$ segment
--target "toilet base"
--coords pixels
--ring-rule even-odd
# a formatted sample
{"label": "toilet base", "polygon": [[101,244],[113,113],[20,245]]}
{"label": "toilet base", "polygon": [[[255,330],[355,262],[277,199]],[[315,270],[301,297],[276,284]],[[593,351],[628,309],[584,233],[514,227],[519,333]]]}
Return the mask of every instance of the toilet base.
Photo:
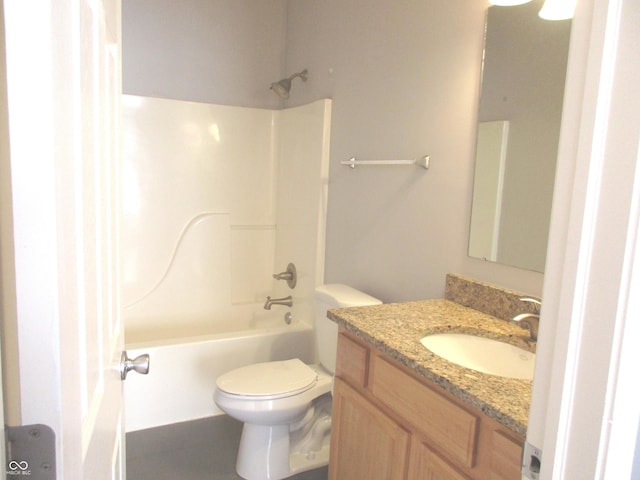
{"label": "toilet base", "polygon": [[244,423],[236,464],[236,471],[242,477],[248,480],[276,480],[286,478],[289,474],[289,425],[283,425],[269,426]]}
{"label": "toilet base", "polygon": [[243,478],[249,480],[280,480],[299,473],[328,465],[329,461],[330,434],[331,418],[330,401],[324,399],[322,408],[316,408],[309,417],[304,419],[292,433],[289,425],[266,426],[244,423],[236,465],[236,471]]}
{"label": "toilet base", "polygon": [[[312,452],[289,452],[289,433],[285,425],[286,435],[273,430],[283,427],[271,427],[257,426],[261,432],[249,428],[250,433],[245,437],[255,439],[260,438],[266,442],[261,444],[265,446],[259,452],[248,445],[254,440],[244,440],[248,425],[243,426],[243,434],[236,463],[236,472],[243,478],[249,480],[280,480],[302,472],[326,466],[329,462],[329,435],[326,436],[320,449]],[[245,452],[243,455],[243,443]]]}
{"label": "toilet base", "polygon": [[330,445],[330,434],[331,418],[330,413],[315,423],[313,428],[296,443],[290,454],[290,476],[298,473],[328,465],[329,461]]}

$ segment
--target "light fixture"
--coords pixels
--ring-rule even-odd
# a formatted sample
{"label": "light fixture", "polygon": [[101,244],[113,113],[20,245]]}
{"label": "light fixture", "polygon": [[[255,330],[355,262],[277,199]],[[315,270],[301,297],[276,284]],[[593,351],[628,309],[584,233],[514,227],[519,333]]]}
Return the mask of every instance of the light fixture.
{"label": "light fixture", "polygon": [[573,17],[576,4],[576,0],[545,0],[543,6],[539,12],[540,17],[546,20],[563,20],[570,19]]}
{"label": "light fixture", "polygon": [[489,0],[489,3],[493,5],[500,6],[514,6],[524,4],[529,2],[532,0]]}

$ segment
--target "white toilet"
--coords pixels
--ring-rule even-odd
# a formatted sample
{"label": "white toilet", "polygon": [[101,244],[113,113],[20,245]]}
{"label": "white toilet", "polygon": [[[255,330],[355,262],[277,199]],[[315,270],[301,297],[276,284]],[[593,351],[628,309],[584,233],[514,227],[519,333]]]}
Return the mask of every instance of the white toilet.
{"label": "white toilet", "polygon": [[214,399],[219,408],[230,416],[244,422],[236,466],[237,474],[248,480],[276,480],[328,464],[329,456],[329,438],[331,419],[331,392],[336,360],[338,326],[326,317],[327,310],[333,308],[381,304],[380,300],[345,285],[331,284],[318,287],[315,292],[316,340],[320,365],[306,365],[299,359],[255,364],[239,368],[222,375],[217,379]]}

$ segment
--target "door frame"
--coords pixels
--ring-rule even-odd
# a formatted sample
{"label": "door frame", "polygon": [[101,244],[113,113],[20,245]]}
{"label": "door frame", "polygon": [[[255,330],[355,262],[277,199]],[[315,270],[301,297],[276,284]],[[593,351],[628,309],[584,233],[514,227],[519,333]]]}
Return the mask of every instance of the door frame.
{"label": "door frame", "polygon": [[640,253],[638,222],[640,211],[639,137],[640,129],[640,65],[637,60],[639,6],[632,0],[579,0],[573,24],[548,254],[544,284],[538,354],[527,438],[528,442],[542,450],[541,478],[629,478],[637,452],[636,439],[640,409],[640,393],[629,373],[634,366],[632,340],[638,341],[637,315],[639,311],[637,257]]}

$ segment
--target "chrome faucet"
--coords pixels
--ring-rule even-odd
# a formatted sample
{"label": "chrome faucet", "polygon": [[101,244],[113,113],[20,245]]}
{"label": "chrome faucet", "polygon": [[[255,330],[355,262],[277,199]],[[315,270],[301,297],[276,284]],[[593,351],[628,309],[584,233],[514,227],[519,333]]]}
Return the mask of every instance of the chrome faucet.
{"label": "chrome faucet", "polygon": [[295,288],[297,281],[297,273],[295,265],[293,263],[289,263],[287,267],[286,271],[277,274],[273,274],[273,278],[277,280],[286,280],[288,285],[291,289]]}
{"label": "chrome faucet", "polygon": [[291,295],[283,298],[272,299],[269,295],[264,305],[264,309],[269,310],[270,310],[272,305],[282,305],[291,307],[293,304],[292,300],[292,296]]}
{"label": "chrome faucet", "polygon": [[538,337],[539,321],[541,305],[541,300],[529,297],[523,297],[519,300],[533,304],[534,308],[534,312],[527,312],[519,314],[513,317],[513,321],[518,323],[521,327],[529,330],[530,334],[530,339],[533,341],[537,341]]}

